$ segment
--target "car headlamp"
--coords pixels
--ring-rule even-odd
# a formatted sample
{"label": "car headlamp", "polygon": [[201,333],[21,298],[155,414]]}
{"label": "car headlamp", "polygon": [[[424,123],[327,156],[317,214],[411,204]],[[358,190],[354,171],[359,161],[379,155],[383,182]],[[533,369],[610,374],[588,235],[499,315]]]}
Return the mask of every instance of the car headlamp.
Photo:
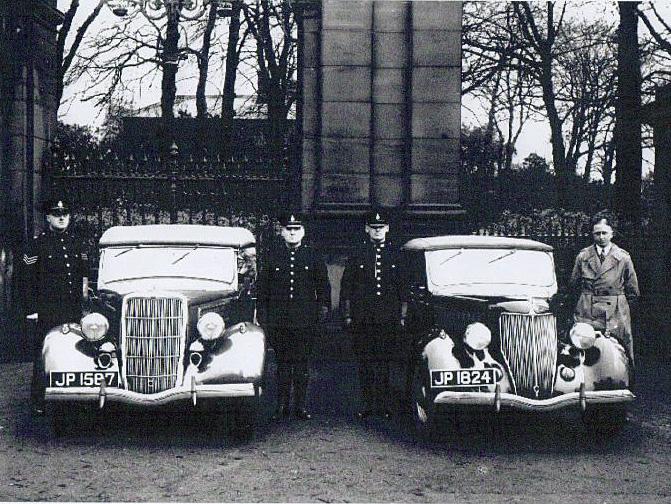
{"label": "car headlamp", "polygon": [[93,312],[83,317],[81,321],[81,328],[84,335],[90,342],[97,342],[104,338],[109,329],[109,324],[108,320],[103,314]]}
{"label": "car headlamp", "polygon": [[212,312],[203,315],[199,320],[197,324],[197,330],[204,341],[211,341],[221,337],[225,328],[225,324],[223,319],[219,314]]}
{"label": "car headlamp", "polygon": [[483,350],[491,343],[491,331],[485,324],[478,322],[468,325],[464,334],[464,342],[471,348],[475,350]]}
{"label": "car headlamp", "polygon": [[572,344],[577,348],[584,350],[590,348],[594,345],[596,338],[595,330],[590,324],[582,322],[577,322],[572,327],[569,334]]}

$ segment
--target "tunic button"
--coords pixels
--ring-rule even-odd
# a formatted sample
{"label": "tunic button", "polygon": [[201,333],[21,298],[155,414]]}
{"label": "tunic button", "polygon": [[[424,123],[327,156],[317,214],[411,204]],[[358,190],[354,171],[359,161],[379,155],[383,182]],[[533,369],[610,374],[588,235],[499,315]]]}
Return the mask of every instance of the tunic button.
{"label": "tunic button", "polygon": [[377,288],[381,288],[381,284],[378,283],[377,286]]}
{"label": "tunic button", "polygon": [[293,277],[294,273],[293,270],[292,272],[291,270],[290,275],[292,275]]}
{"label": "tunic button", "polygon": [[382,292],[378,291],[375,293],[379,296],[382,294],[380,293]]}
{"label": "tunic button", "polygon": [[68,264],[67,262],[66,267],[68,267],[69,269],[70,265],[69,262]]}
{"label": "tunic button", "polygon": [[290,282],[293,283],[294,283],[294,279],[291,279]]}
{"label": "tunic button", "polygon": [[68,255],[66,254],[64,254],[64,258],[68,258]]}
{"label": "tunic button", "polygon": [[293,299],[293,295],[291,293],[289,297],[291,298],[289,299]]}
{"label": "tunic button", "polygon": [[71,276],[71,273],[70,272],[66,273],[69,275],[67,276]]}

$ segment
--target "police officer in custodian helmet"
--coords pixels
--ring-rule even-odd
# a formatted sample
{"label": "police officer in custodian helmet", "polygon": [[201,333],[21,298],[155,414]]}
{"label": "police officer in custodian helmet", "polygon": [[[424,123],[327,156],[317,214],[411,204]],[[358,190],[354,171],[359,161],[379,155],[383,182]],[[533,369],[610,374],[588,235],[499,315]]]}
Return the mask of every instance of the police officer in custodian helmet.
{"label": "police officer in custodian helmet", "polygon": [[365,229],[368,238],[364,244],[354,251],[344,271],[341,286],[341,301],[346,327],[351,331],[354,349],[359,361],[359,374],[365,407],[358,414],[360,420],[375,414],[387,417],[391,414],[389,372],[389,361],[396,351],[400,330],[404,324],[407,307],[400,270],[400,258],[398,252],[386,238],[389,228],[388,218],[382,210],[374,210],[367,215]]}
{"label": "police officer in custodian helmet", "polygon": [[43,411],[44,391],[45,386],[42,365],[41,352],[44,339],[49,330],[59,325],[70,322],[79,322],[81,317],[82,283],[83,276],[88,276],[86,254],[82,252],[80,242],[70,231],[70,208],[65,199],[58,198],[45,201],[44,210],[48,227],[32,239],[24,253],[22,261],[25,296],[25,305],[30,318],[37,318],[37,330],[34,336],[33,363],[33,375],[31,387],[31,399],[34,413],[39,414]]}
{"label": "police officer in custodian helmet", "polygon": [[282,243],[268,254],[267,260],[261,263],[257,284],[257,304],[259,321],[268,330],[270,342],[276,353],[278,380],[278,407],[276,417],[289,415],[291,392],[293,387],[295,416],[306,421],[311,418],[305,406],[309,374],[309,359],[318,323],[325,320],[330,302],[330,287],[325,264],[313,249],[303,243],[305,230],[301,216],[297,213],[290,213],[280,219]]}

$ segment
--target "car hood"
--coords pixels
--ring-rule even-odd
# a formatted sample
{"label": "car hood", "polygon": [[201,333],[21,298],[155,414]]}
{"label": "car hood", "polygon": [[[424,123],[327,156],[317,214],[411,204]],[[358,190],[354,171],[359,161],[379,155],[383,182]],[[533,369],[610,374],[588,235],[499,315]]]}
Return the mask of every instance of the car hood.
{"label": "car hood", "polygon": [[528,314],[534,313],[536,314],[550,312],[549,298],[540,297],[524,297],[490,296],[471,296],[452,294],[450,295],[437,295],[435,296],[438,301],[449,302],[450,299],[457,300],[463,305],[464,303],[482,306],[486,306],[490,309],[509,313]]}
{"label": "car hood", "polygon": [[[101,293],[107,293],[119,298],[129,294],[138,293],[145,295],[154,291],[163,294],[167,293],[176,295],[185,296],[189,305],[194,304],[200,304],[236,295],[236,291],[231,289],[209,290],[188,290],[166,289],[139,289],[126,284],[122,286],[120,285],[115,288],[106,287]],[[117,287],[125,287],[121,289]]]}

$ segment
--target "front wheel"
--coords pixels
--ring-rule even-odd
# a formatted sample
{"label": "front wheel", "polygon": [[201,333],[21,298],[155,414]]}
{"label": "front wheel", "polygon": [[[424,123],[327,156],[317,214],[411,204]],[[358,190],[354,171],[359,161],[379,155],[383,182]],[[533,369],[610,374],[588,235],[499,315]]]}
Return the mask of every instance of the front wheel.
{"label": "front wheel", "polygon": [[415,368],[413,375],[412,386],[412,412],[416,433],[422,437],[429,437],[435,433],[437,419],[437,415],[430,390],[428,386],[426,377],[428,373],[423,365],[419,364]]}
{"label": "front wheel", "polygon": [[584,413],[582,418],[583,422],[588,429],[599,434],[616,434],[623,428],[627,420],[626,407],[621,405],[602,405],[589,407]]}

